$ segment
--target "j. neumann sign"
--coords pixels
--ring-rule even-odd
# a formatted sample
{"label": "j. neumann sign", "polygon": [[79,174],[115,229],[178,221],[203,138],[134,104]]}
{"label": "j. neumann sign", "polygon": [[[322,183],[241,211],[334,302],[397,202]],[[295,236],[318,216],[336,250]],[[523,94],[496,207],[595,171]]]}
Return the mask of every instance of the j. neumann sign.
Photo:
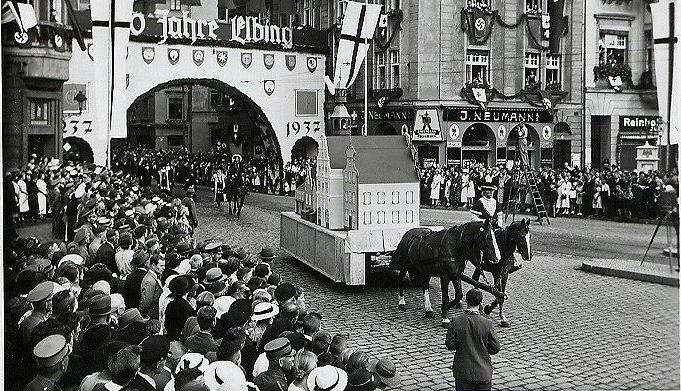
{"label": "j. neumann sign", "polygon": [[168,39],[183,40],[190,40],[193,45],[198,40],[219,40],[224,39],[242,44],[257,43],[266,43],[276,45],[280,45],[285,48],[292,48],[293,32],[291,28],[274,25],[268,22],[260,23],[257,17],[249,16],[236,16],[231,19],[228,27],[224,24],[219,24],[216,20],[194,19],[189,16],[189,12],[184,11],[181,17],[169,16],[169,11],[163,10],[159,18],[146,18],[142,13],[133,13],[131,24],[131,34],[136,36],[141,35],[155,35],[160,37],[158,44],[165,44]]}

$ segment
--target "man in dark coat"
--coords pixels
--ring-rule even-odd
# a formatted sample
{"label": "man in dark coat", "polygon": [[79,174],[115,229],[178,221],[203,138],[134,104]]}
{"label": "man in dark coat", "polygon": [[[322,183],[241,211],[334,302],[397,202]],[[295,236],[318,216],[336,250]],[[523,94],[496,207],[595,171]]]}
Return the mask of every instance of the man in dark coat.
{"label": "man in dark coat", "polygon": [[124,284],[123,295],[127,308],[137,308],[140,306],[141,298],[141,289],[142,281],[147,273],[148,271],[149,254],[144,250],[137,250],[133,256],[131,263],[133,270],[127,277]]}
{"label": "man in dark coat", "polygon": [[467,309],[452,319],[446,337],[445,344],[448,349],[456,351],[453,362],[453,373],[455,380],[456,390],[491,390],[493,369],[490,355],[497,354],[501,348],[495,332],[493,322],[480,314],[478,309],[483,297],[481,290],[474,288],[467,292],[466,297]]}

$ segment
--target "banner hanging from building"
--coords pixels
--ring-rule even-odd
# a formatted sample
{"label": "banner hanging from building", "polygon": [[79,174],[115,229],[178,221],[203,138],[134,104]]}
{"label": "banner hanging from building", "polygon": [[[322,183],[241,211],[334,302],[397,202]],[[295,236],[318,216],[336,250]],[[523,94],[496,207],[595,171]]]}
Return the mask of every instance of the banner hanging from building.
{"label": "banner hanging from building", "polygon": [[565,0],[548,0],[547,5],[549,17],[549,52],[555,54],[560,54],[560,40],[563,35],[565,20],[564,14]]}
{"label": "banner hanging from building", "polygon": [[350,1],[347,4],[342,24],[340,40],[338,44],[337,58],[334,70],[334,77],[333,81],[326,75],[324,79],[331,93],[334,94],[336,89],[347,89],[355,80],[360,70],[365,59],[369,44],[373,38],[378,22],[382,6],[379,4],[366,4]]}
{"label": "banner hanging from building", "polygon": [[[661,139],[661,145],[667,145],[667,139],[669,136],[670,144],[678,144],[681,124],[681,73],[677,71],[681,66],[681,9],[678,2],[671,0],[660,0],[659,2],[650,4],[652,17],[655,68],[659,113],[666,126],[665,133]],[[667,138],[666,131],[670,133]]]}

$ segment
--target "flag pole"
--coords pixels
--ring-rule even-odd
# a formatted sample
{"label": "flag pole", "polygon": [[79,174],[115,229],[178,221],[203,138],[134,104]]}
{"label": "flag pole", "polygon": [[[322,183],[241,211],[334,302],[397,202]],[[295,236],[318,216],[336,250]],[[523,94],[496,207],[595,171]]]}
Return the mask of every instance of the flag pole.
{"label": "flag pole", "polygon": [[[364,136],[368,135],[368,114],[367,116],[368,110],[368,76],[369,78],[368,71],[368,39],[365,35],[365,45],[367,51],[367,55],[364,62],[364,127],[362,133]],[[368,0],[365,0],[365,4],[368,4]]]}

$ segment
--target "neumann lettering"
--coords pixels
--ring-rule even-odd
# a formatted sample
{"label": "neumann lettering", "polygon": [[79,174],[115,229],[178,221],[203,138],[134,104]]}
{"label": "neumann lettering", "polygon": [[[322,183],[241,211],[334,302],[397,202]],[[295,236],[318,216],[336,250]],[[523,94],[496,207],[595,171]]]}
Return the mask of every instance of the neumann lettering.
{"label": "neumann lettering", "polygon": [[286,47],[292,47],[292,37],[293,33],[291,29],[287,27],[281,27],[274,25],[270,25],[269,20],[263,24],[258,23],[258,18],[251,16],[235,16],[231,21],[231,40],[244,44],[249,43],[263,42],[275,44],[280,44]]}
{"label": "neumann lettering", "polygon": [[216,30],[220,27],[215,20],[209,22],[204,19],[200,19],[194,20],[188,16],[188,11],[184,11],[181,18],[173,16],[168,18],[168,9],[161,11],[162,17],[158,19],[158,23],[162,25],[162,38],[159,44],[165,43],[168,38],[181,39],[183,38],[190,39],[192,44],[198,39],[206,39],[206,31],[208,39],[217,39]]}

